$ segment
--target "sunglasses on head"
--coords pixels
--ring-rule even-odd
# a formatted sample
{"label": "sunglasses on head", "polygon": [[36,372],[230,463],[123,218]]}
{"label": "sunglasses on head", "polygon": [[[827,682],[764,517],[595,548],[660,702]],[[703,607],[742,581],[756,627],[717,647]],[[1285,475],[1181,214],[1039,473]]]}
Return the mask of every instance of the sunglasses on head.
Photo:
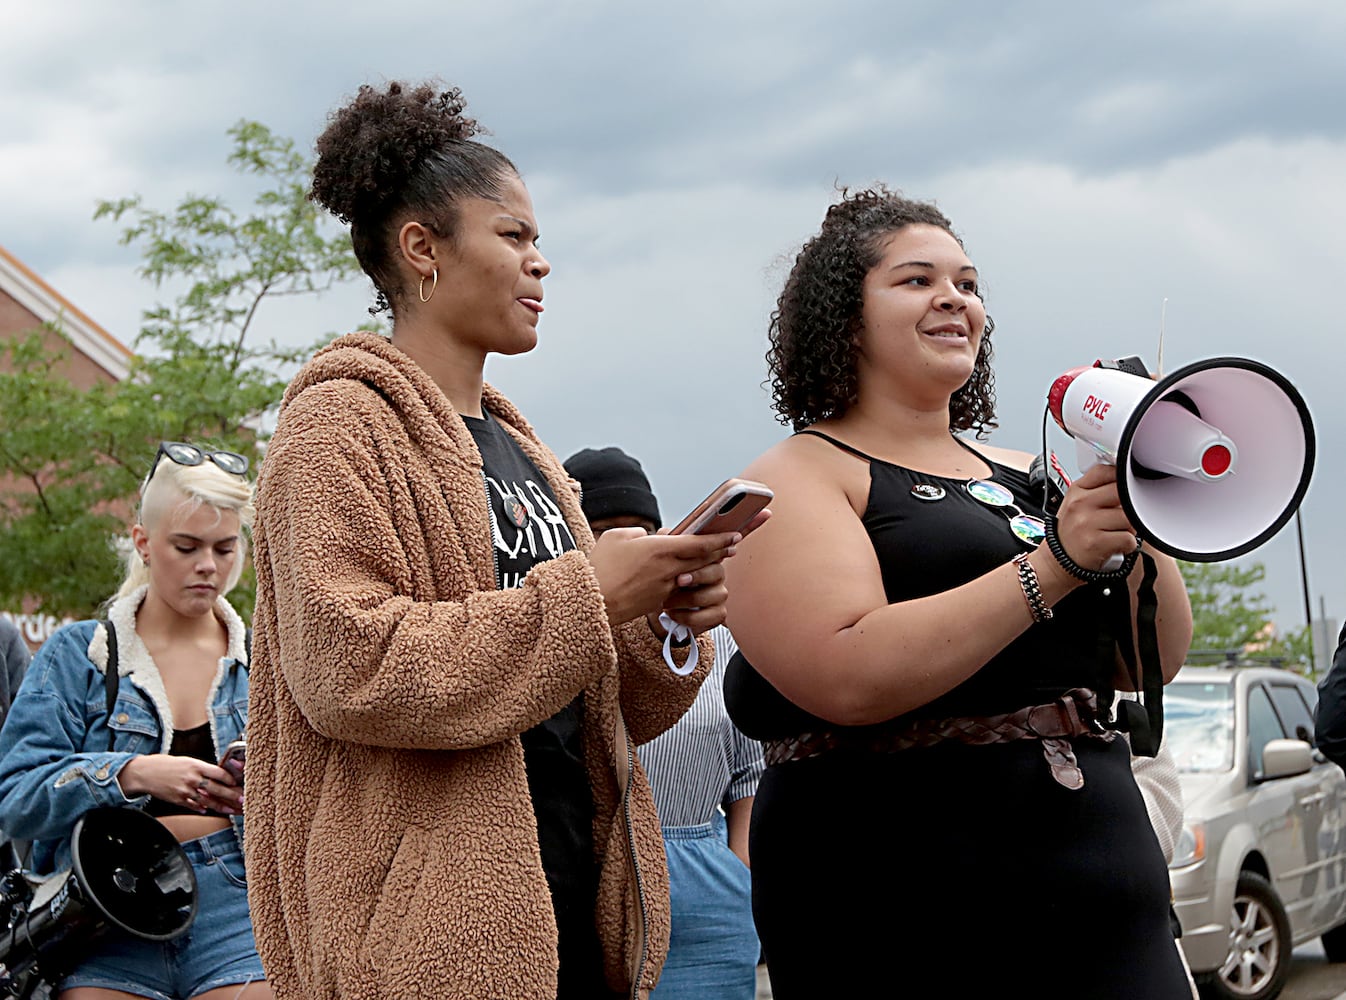
{"label": "sunglasses on head", "polygon": [[1039,545],[1045,539],[1045,523],[1041,518],[1024,513],[1014,502],[1014,496],[1008,488],[996,482],[973,478],[965,484],[966,491],[975,499],[986,505],[998,508],[1010,515],[1009,524],[1011,530],[1020,541],[1032,545]]}
{"label": "sunglasses on head", "polygon": [[146,484],[152,478],[159,465],[160,459],[166,457],[175,464],[191,467],[200,465],[207,461],[211,461],[219,468],[228,473],[241,476],[245,475],[249,467],[249,459],[243,455],[226,451],[205,451],[192,444],[180,442],[161,442],[149,474],[146,478]]}

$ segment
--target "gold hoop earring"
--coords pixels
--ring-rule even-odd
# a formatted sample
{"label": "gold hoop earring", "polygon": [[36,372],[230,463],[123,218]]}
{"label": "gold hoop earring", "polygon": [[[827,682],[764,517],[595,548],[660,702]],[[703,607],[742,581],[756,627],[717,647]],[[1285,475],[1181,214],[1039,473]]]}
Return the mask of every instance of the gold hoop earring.
{"label": "gold hoop earring", "polygon": [[418,294],[419,298],[422,303],[427,303],[432,298],[437,286],[438,269],[435,267],[432,273],[432,286],[430,296],[425,295],[424,290],[424,276],[421,276]]}

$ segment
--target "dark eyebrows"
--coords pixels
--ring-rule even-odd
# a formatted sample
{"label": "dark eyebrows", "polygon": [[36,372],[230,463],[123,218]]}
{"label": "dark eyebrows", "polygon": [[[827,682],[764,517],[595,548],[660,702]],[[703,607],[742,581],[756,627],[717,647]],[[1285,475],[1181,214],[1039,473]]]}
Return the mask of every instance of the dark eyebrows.
{"label": "dark eyebrows", "polygon": [[[898,263],[891,266],[890,270],[898,270],[905,267],[918,267],[933,270],[935,266],[932,262],[916,260]],[[958,273],[968,272],[977,273],[975,266],[970,264],[962,266],[958,269]]]}
{"label": "dark eyebrows", "polygon": [[541,235],[536,233],[532,225],[527,221],[511,215],[503,214],[499,218],[514,224],[518,225],[525,235],[529,237],[532,242],[537,243]]}

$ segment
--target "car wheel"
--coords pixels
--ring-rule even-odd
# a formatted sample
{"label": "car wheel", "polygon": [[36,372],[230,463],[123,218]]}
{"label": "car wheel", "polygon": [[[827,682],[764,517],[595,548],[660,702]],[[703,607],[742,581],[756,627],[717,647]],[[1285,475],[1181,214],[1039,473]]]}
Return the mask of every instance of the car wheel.
{"label": "car wheel", "polygon": [[1221,968],[1200,978],[1203,996],[1222,1000],[1269,1000],[1279,995],[1288,974],[1292,947],[1289,923],[1282,904],[1268,880],[1256,872],[1244,871],[1239,875],[1231,913],[1228,951]]}
{"label": "car wheel", "polygon": [[1321,941],[1327,961],[1335,963],[1346,962],[1346,923],[1321,934]]}

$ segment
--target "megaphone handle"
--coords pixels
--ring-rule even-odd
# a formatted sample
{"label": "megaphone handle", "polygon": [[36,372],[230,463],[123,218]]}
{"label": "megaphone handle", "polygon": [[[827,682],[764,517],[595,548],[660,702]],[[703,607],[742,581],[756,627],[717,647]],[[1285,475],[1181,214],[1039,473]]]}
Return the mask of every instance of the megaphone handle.
{"label": "megaphone handle", "polygon": [[[1082,439],[1076,438],[1077,462],[1081,473],[1085,472],[1094,465],[1101,462],[1109,464],[1113,464],[1109,456],[1101,452]],[[1102,566],[1100,572],[1107,574],[1116,572],[1121,569],[1126,559],[1126,555],[1118,554],[1109,558]]]}
{"label": "megaphone handle", "polygon": [[1093,445],[1081,438],[1076,438],[1077,464],[1081,474],[1087,471],[1095,465],[1101,462],[1109,464],[1114,464],[1110,456],[1096,449]]}
{"label": "megaphone handle", "polygon": [[1092,583],[1107,583],[1127,577],[1140,554],[1139,547],[1130,554],[1110,558],[1105,566],[1099,570],[1092,570],[1081,566],[1074,561],[1065,550],[1057,533],[1057,519],[1055,515],[1048,515],[1045,519],[1045,539],[1050,551],[1063,568],[1077,578]]}

